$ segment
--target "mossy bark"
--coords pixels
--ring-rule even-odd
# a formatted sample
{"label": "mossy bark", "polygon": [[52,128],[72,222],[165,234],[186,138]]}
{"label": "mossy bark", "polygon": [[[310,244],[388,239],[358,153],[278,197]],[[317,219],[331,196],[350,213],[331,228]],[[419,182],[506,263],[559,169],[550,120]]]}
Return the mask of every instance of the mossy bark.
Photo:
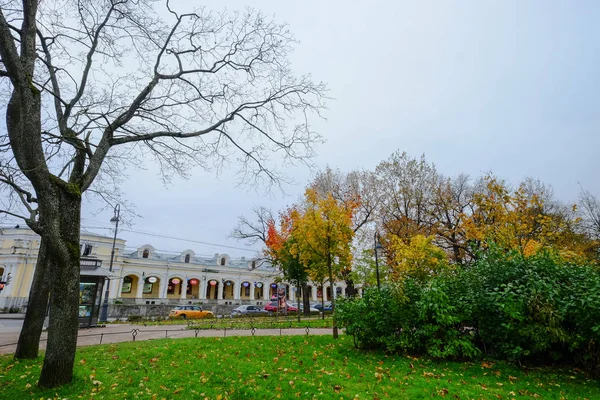
{"label": "mossy bark", "polygon": [[54,387],[71,382],[73,375],[73,371],[77,342],[80,271],[80,255],[79,251],[80,237],[80,225],[81,197],[78,190],[73,190],[73,186],[64,184],[53,184],[53,194],[51,202],[41,202],[40,207],[45,207],[46,224],[42,239],[47,241],[49,256],[56,265],[51,274],[50,307],[47,348],[38,385],[47,388]]}

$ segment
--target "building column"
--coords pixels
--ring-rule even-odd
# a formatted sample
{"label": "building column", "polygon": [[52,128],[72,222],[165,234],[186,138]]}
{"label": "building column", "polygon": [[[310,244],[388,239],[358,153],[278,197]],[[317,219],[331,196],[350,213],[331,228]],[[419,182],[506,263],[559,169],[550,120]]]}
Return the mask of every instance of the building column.
{"label": "building column", "polygon": [[242,291],[241,281],[239,280],[233,282],[234,286],[235,284],[233,292],[234,296],[234,300],[238,300],[238,302],[241,298],[241,289]]}
{"label": "building column", "polygon": [[329,300],[327,293],[327,288],[329,285],[327,286],[323,285],[323,294],[322,292],[323,300],[324,302],[328,302]]}
{"label": "building column", "polygon": [[218,282],[218,297],[217,295],[218,300],[222,300],[223,299],[224,287],[225,283],[221,280],[222,281]]}
{"label": "building column", "polygon": [[264,282],[263,285],[263,300],[268,301],[269,299],[269,293],[271,289],[270,286],[270,284],[268,284],[265,286]]}
{"label": "building column", "polygon": [[256,288],[254,283],[250,282],[249,282],[251,290],[250,291],[250,300],[255,300],[255,292]]}
{"label": "building column", "polygon": [[188,279],[186,278],[182,278],[181,283],[180,281],[181,289],[180,299],[185,300],[187,295],[187,287]]}
{"label": "building column", "polygon": [[119,297],[122,288],[124,277],[120,277],[120,278],[111,280],[111,284],[109,296],[110,299],[115,299]]}
{"label": "building column", "polygon": [[168,281],[162,278],[161,278],[159,282],[159,290],[158,297],[161,299],[165,299],[166,297],[166,293],[167,283]]}
{"label": "building column", "polygon": [[136,295],[136,299],[142,299],[143,297],[143,293],[144,279],[142,278],[138,278],[137,281]]}
{"label": "building column", "polygon": [[206,299],[206,289],[207,285],[206,282],[208,282],[204,279],[200,279],[198,284],[199,286],[199,299],[204,300]]}
{"label": "building column", "polygon": [[312,299],[310,300],[316,301],[317,299],[317,286],[315,285],[311,285],[311,292]]}

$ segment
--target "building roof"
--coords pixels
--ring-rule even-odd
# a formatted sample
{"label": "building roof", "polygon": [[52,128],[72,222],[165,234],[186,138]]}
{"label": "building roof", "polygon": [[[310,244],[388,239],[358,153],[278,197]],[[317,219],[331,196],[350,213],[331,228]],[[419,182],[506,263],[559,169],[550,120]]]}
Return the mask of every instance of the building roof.
{"label": "building roof", "polygon": [[[237,258],[232,258],[226,254],[215,254],[214,256],[210,257],[195,256],[190,254],[190,259],[189,264],[207,266],[221,266],[220,261],[224,256],[227,260],[225,266],[230,268],[251,269],[268,269],[272,268],[271,264],[263,260],[252,258],[247,258],[243,257]],[[136,259],[140,260],[144,259],[156,261],[179,263],[183,263],[182,259],[187,253],[186,252],[178,254],[159,252],[152,250],[146,259],[144,258],[140,250],[146,248],[143,245],[140,249],[126,249],[123,255],[124,259]],[[256,262],[256,267],[252,268],[252,261]]]}

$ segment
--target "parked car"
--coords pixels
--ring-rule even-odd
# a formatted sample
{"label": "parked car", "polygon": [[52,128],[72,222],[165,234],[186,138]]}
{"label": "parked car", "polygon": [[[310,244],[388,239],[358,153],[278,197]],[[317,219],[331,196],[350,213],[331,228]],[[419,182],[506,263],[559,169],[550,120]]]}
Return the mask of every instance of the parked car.
{"label": "parked car", "polygon": [[[285,312],[285,308],[279,308],[278,310],[278,303],[277,301],[273,301],[266,305],[265,304],[264,310],[265,310],[270,313],[278,312]],[[287,303],[287,312],[296,312],[298,311],[297,307],[294,307],[289,304],[291,303]]]}
{"label": "parked car", "polygon": [[310,305],[312,306],[311,307],[316,309],[319,311],[332,311],[332,307],[331,303],[325,303],[325,304],[324,308],[322,303],[314,303]]}
{"label": "parked car", "polygon": [[[304,304],[300,303],[299,308],[297,303],[291,303],[292,306],[298,308],[300,311],[301,313],[303,310],[303,305]],[[319,309],[315,308],[312,306],[309,307],[309,312],[312,313],[316,313],[320,312]]]}
{"label": "parked car", "polygon": [[210,311],[203,310],[198,306],[185,305],[187,306],[178,306],[170,311],[169,318],[174,319],[185,319],[210,318],[214,318],[214,314]]}
{"label": "parked car", "polygon": [[268,315],[270,313],[269,312],[257,306],[249,305],[241,305],[233,310],[231,313],[231,316],[234,317],[245,315],[256,316],[264,315]]}

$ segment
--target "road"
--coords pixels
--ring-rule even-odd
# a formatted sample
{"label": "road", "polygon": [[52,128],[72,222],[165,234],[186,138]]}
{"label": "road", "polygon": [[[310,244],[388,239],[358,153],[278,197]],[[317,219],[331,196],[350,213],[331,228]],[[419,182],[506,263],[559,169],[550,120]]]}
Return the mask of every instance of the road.
{"label": "road", "polygon": [[23,319],[4,319],[0,318],[0,334],[3,333],[15,332],[19,333],[21,329],[23,323]]}

